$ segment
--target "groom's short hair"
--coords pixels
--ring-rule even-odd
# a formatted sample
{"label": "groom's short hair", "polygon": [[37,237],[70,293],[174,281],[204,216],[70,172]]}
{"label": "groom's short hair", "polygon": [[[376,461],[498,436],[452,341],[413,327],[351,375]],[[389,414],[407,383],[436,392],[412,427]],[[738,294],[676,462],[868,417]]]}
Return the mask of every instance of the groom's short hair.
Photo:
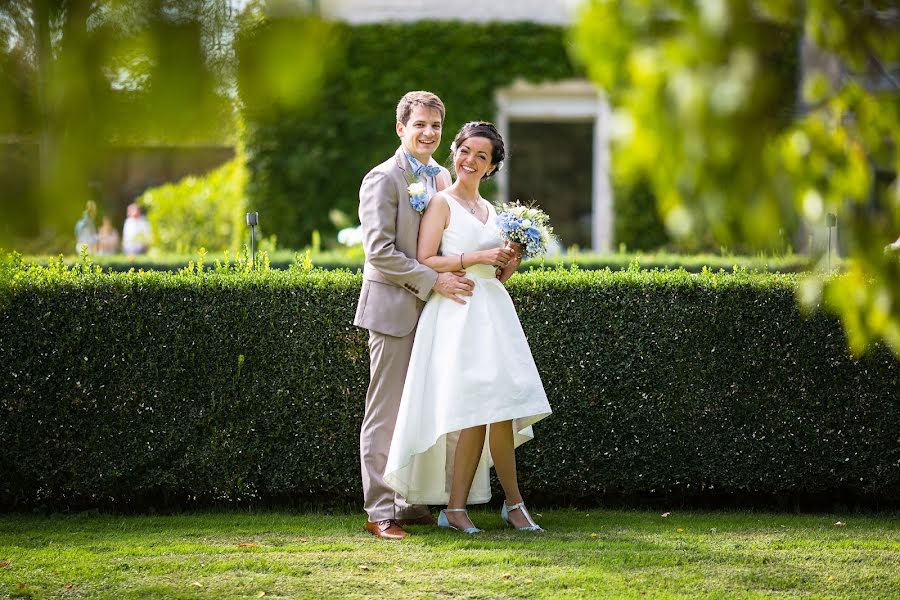
{"label": "groom's short hair", "polygon": [[445,108],[443,103],[439,97],[431,92],[423,91],[410,91],[401,98],[397,106],[396,117],[398,122],[406,125],[415,106],[423,106],[437,110],[440,114],[442,123],[445,117]]}

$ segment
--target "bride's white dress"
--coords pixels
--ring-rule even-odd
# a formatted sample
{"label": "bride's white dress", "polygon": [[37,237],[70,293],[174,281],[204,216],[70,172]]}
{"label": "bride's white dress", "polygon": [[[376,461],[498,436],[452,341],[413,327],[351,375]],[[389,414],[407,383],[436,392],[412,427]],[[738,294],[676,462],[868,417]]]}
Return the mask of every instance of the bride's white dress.
{"label": "bride's white dress", "polygon": [[[435,293],[431,295],[420,317],[384,477],[386,483],[413,504],[444,504],[448,502],[458,432],[468,427],[513,420],[515,447],[533,438],[532,425],[552,412],[510,296],[490,265],[475,265],[465,270],[476,286],[464,306]],[[495,223],[496,212],[490,204],[487,222],[483,223],[450,197],[446,197],[450,208],[450,221],[442,236],[441,253],[448,256],[497,247],[503,244]],[[489,470],[492,464],[487,437],[467,503],[484,503],[490,500]]]}

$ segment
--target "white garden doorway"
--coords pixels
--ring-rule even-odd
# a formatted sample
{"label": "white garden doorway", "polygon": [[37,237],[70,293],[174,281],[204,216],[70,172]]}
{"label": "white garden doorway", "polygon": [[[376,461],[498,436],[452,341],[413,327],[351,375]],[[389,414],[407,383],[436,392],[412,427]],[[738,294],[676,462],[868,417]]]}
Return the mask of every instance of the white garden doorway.
{"label": "white garden doorway", "polygon": [[548,212],[564,246],[577,245],[583,249],[606,252],[611,246],[613,213],[609,150],[609,106],[602,92],[589,82],[582,80],[569,80],[534,84],[519,80],[510,86],[497,91],[496,100],[498,109],[497,124],[506,141],[510,156],[508,162],[498,175],[498,193],[500,202],[518,199],[526,202],[533,199]]}

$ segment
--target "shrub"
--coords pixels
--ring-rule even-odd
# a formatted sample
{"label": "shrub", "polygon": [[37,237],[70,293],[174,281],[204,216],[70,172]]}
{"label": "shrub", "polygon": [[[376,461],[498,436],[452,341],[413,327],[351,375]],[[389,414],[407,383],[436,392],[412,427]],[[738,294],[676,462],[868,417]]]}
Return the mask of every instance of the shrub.
{"label": "shrub", "polygon": [[[592,270],[609,268],[615,270],[626,268],[633,264],[645,269],[665,268],[672,270],[682,268],[688,272],[699,273],[705,268],[714,271],[722,270],[731,271],[735,268],[751,271],[790,273],[809,271],[813,266],[809,258],[803,255],[767,256],[743,256],[704,254],[692,255],[674,254],[662,252],[650,253],[629,253],[622,252],[608,254],[574,253],[526,261],[520,268],[520,273],[536,267],[574,267]],[[114,271],[140,270],[177,271],[183,268],[194,256],[186,254],[129,257],[125,256],[91,257],[95,264]],[[362,269],[364,258],[361,245],[336,251],[311,251],[311,260],[316,267],[327,269]],[[297,253],[289,250],[270,251],[271,268],[287,269],[296,259]],[[27,260],[32,263],[47,264],[50,257],[32,256]],[[65,260],[69,266],[78,264],[78,258],[70,257]],[[244,245],[241,252],[248,250]]]}
{"label": "shrub", "polygon": [[[8,265],[0,317],[0,436],[5,454],[0,469],[0,507],[113,505],[119,508],[240,501],[316,499],[319,504],[359,500],[358,439],[368,375],[366,333],[350,325],[361,280],[357,273],[311,269],[307,262],[283,271],[250,271],[246,265],[195,265],[176,274],[146,273],[103,274],[88,265],[69,270],[58,261],[47,267]],[[630,271],[539,270],[515,276],[509,286],[554,410],[518,454],[522,487],[535,502],[595,502],[622,494],[846,494],[896,500],[900,491],[900,395],[900,363],[880,347],[857,361],[849,357],[839,323],[825,314],[801,315],[795,307],[796,276]]]}
{"label": "shrub", "polygon": [[657,209],[655,197],[646,181],[629,185],[621,183],[615,186],[613,235],[614,243],[632,250],[653,250],[667,245],[670,241]]}
{"label": "shrub", "polygon": [[175,183],[167,184],[145,191],[137,201],[147,209],[147,215],[153,230],[153,248],[164,252],[185,253],[204,248],[216,251],[226,249],[236,252],[246,237],[245,215],[247,211],[246,187],[247,175],[244,156],[240,151],[236,157],[201,177],[188,176]]}

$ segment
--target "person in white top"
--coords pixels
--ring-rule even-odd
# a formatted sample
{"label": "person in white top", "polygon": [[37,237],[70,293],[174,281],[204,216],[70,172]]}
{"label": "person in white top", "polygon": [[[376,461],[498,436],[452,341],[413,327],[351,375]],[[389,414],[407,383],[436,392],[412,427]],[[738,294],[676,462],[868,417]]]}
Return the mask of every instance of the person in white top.
{"label": "person in white top", "polygon": [[122,238],[122,249],[125,254],[132,255],[142,254],[146,253],[149,248],[152,236],[152,232],[150,224],[142,212],[140,206],[136,203],[130,203],[127,208],[127,217],[124,223]]}

